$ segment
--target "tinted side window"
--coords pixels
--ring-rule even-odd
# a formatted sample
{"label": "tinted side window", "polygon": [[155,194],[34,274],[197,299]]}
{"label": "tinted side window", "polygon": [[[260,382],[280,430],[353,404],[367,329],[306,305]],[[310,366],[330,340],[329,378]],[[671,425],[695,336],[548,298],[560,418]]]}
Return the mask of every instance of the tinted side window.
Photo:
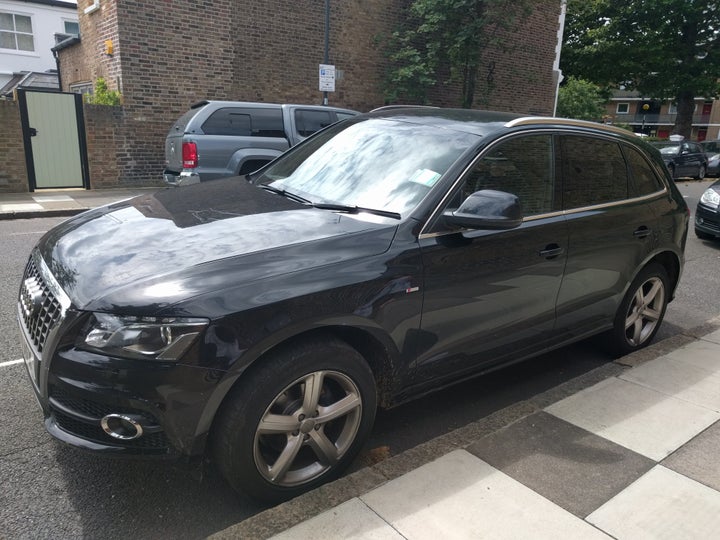
{"label": "tinted side window", "polygon": [[213,135],[251,136],[268,137],[284,137],[282,118],[282,112],[278,109],[253,109],[231,108],[223,108],[216,111],[203,123],[202,127],[204,134]]}
{"label": "tinted side window", "polygon": [[503,142],[494,147],[478,161],[469,173],[461,189],[459,197],[454,197],[457,205],[474,192],[485,189],[504,191],[517,195],[521,201],[524,217],[560,210],[555,191],[552,137],[548,135],[533,135],[513,138]]}
{"label": "tinted side window", "polygon": [[614,142],[584,136],[561,136],[561,163],[563,179],[563,209],[578,208],[622,200],[628,198],[628,178],[626,164],[618,144]]}
{"label": "tinted side window", "polygon": [[295,110],[295,118],[296,128],[299,135],[305,137],[309,136],[334,122],[329,111],[303,110]]}
{"label": "tinted side window", "polygon": [[664,186],[655,174],[652,168],[638,150],[628,146],[624,146],[624,151],[630,168],[632,179],[630,194],[632,196],[641,196],[653,193],[662,190]]}

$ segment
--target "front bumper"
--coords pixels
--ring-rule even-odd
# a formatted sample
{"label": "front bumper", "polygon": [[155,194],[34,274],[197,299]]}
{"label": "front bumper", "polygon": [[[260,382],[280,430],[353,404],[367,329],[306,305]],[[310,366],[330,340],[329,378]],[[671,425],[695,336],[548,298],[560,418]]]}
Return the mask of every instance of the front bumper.
{"label": "front bumper", "polygon": [[695,223],[694,223],[696,230],[709,235],[720,237],[720,206],[717,210],[702,204],[698,204],[695,214]]}
{"label": "front bumper", "polygon": [[[86,313],[74,310],[35,251],[26,269],[17,308],[25,365],[36,397],[43,411],[47,431],[59,440],[77,447],[105,454],[177,457],[203,454],[213,416],[218,405],[213,399],[226,371],[189,363],[185,364],[116,358],[88,352],[75,347],[75,338],[87,317]],[[142,427],[140,436],[123,440],[103,430],[102,421],[108,414],[134,418]],[[195,344],[187,353],[190,360],[200,358],[201,344]]]}

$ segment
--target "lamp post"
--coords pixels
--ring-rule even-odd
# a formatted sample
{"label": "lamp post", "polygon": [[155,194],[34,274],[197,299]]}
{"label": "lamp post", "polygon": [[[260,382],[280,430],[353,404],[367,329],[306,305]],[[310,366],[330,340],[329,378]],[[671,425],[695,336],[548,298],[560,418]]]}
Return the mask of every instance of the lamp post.
{"label": "lamp post", "polygon": [[[329,64],[329,37],[330,15],[330,0],[325,0],[324,6],[325,22],[324,47],[324,64]],[[329,104],[328,97],[328,92],[324,90],[323,95],[323,105],[327,106]]]}

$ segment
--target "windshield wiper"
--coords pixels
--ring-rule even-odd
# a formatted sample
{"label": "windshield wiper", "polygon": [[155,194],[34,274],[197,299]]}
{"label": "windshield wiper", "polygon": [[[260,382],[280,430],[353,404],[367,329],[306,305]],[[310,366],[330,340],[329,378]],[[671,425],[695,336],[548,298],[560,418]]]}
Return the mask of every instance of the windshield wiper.
{"label": "windshield wiper", "polygon": [[379,209],[375,209],[356,206],[330,203],[311,203],[314,208],[338,211],[354,214],[363,213],[368,213],[385,217],[401,220],[401,214],[396,212]]}
{"label": "windshield wiper", "polygon": [[307,204],[312,204],[312,201],[309,200],[291,192],[286,191],[288,190],[278,188],[270,185],[264,185],[262,184],[257,187],[285,197],[300,203]]}

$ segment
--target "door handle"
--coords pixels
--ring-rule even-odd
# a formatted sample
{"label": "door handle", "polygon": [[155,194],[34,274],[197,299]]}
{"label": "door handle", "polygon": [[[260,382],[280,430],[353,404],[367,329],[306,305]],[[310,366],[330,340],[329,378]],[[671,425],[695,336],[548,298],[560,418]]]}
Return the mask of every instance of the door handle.
{"label": "door handle", "polygon": [[633,236],[639,239],[643,239],[649,236],[651,232],[649,228],[645,226],[641,226],[633,232]]}
{"label": "door handle", "polygon": [[30,127],[29,129],[29,133],[31,137],[37,136],[38,132],[37,129]]}
{"label": "door handle", "polygon": [[564,250],[557,244],[554,243],[549,245],[539,252],[540,256],[550,260],[555,258],[562,254]]}

